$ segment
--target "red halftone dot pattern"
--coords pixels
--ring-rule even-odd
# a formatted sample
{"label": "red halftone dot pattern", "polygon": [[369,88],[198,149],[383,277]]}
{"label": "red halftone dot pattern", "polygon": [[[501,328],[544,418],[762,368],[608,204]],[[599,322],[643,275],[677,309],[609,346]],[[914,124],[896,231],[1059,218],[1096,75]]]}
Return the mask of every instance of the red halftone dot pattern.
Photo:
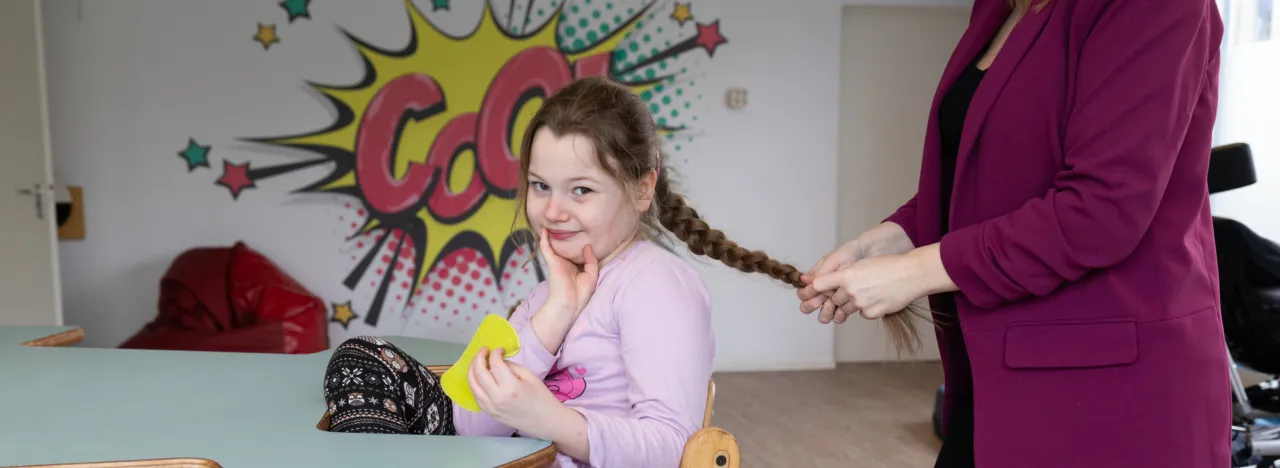
{"label": "red halftone dot pattern", "polygon": [[[351,257],[346,272],[350,272],[364,259],[371,258],[372,262],[359,281],[353,297],[359,298],[364,308],[371,307],[372,298],[385,283],[387,291],[376,332],[446,340],[464,343],[469,339],[484,316],[490,313],[506,316],[512,305],[526,297],[538,283],[535,270],[530,260],[531,249],[520,249],[500,265],[500,271],[495,275],[489,262],[474,249],[464,248],[443,255],[436,264],[427,266],[427,274],[419,279],[414,267],[415,254],[412,239],[406,238],[398,250],[397,245],[405,234],[400,231],[387,232],[380,229],[358,235],[357,230],[368,222],[369,214],[361,202],[347,198],[335,198],[338,208],[331,210],[337,232],[346,238],[341,247],[343,258]],[[363,316],[370,311],[361,310]],[[385,235],[387,240],[379,245]]]}
{"label": "red halftone dot pattern", "polygon": [[476,250],[467,248],[446,254],[426,275],[421,289],[425,292],[422,300],[416,301],[414,312],[404,335],[430,337],[464,343],[469,339],[484,316],[490,313],[506,316],[511,305],[525,297],[537,283],[536,274],[531,265],[525,265],[528,256],[527,249],[521,249],[516,255],[517,268],[513,269],[508,266],[500,275],[510,277],[512,286],[499,291],[500,281],[496,280],[485,259]]}
{"label": "red halftone dot pattern", "polygon": [[514,304],[523,299],[530,293],[537,284],[537,279],[534,261],[530,259],[532,251],[526,248],[518,248],[504,266],[501,278],[498,282],[499,287],[493,293],[499,297],[502,302],[508,305]]}

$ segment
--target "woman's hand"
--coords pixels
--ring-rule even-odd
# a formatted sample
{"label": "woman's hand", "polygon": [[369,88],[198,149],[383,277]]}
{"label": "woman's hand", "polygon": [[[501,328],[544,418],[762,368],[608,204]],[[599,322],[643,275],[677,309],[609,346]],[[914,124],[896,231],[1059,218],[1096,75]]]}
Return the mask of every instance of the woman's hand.
{"label": "woman's hand", "polygon": [[[957,289],[947,274],[940,259],[937,243],[902,254],[877,256],[863,259],[845,268],[813,278],[811,284],[816,291],[830,295],[831,302],[838,308],[837,321],[842,322],[845,317],[859,314],[868,319],[875,319],[903,310],[912,302],[928,295]],[[820,322],[827,323],[831,320],[819,316]]]}
{"label": "woman's hand", "polygon": [[[810,283],[813,277],[826,274],[854,264],[865,256],[862,246],[856,238],[833,251],[825,255],[802,277],[802,281]],[[830,301],[830,295],[818,290],[810,284],[797,290],[797,297],[801,300],[800,309],[802,313],[809,314],[820,307],[824,307],[824,315],[828,308],[834,309]]]}
{"label": "woman's hand", "polygon": [[[917,282],[913,280],[913,267],[904,255],[888,255],[864,259],[837,271],[814,277],[810,286],[820,292],[830,294],[830,300],[838,310],[837,322],[842,323],[845,317],[861,313],[865,319],[874,319],[904,309],[908,304],[922,296]],[[827,323],[833,319],[824,313],[819,318],[820,323]]]}
{"label": "woman's hand", "polygon": [[581,418],[580,414],[565,406],[556,398],[541,379],[527,369],[517,364],[506,362],[502,348],[490,351],[482,347],[474,357],[468,373],[469,385],[481,409],[496,420],[515,429],[540,437],[547,437],[557,425],[566,423],[566,418],[573,417]]}
{"label": "woman's hand", "polygon": [[912,249],[913,245],[903,229],[895,223],[885,222],[861,235],[856,239],[845,244],[824,256],[801,279],[809,285],[797,290],[797,296],[801,301],[800,309],[802,313],[808,314],[820,308],[819,321],[824,324],[833,320],[842,324],[847,316],[840,312],[837,305],[833,302],[831,293],[817,290],[812,284],[815,277],[824,276],[852,265],[861,260],[873,257],[906,253]]}

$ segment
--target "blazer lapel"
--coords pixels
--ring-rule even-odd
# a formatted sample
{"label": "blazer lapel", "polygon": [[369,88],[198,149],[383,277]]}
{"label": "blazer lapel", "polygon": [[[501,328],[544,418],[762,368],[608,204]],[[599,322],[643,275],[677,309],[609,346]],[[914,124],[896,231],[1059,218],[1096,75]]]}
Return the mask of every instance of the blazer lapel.
{"label": "blazer lapel", "polygon": [[[976,91],[967,113],[959,147],[956,174],[958,181],[966,168],[966,162],[976,143],[976,138],[999,95],[1020,62],[1042,32],[1055,7],[1062,0],[1052,0],[1039,9],[1033,8],[1028,11],[1010,34]],[[984,45],[992,39],[1011,11],[1002,0],[986,12],[988,24],[995,24],[978,45]],[[943,207],[949,210],[949,215],[954,217],[954,210],[949,207]]]}

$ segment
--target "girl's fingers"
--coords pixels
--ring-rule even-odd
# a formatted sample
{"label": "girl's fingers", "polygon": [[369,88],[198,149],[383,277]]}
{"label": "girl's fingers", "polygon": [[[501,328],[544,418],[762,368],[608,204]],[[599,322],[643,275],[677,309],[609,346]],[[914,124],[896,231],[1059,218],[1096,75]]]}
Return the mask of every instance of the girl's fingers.
{"label": "girl's fingers", "polygon": [[514,383],[516,379],[510,368],[506,365],[504,355],[502,348],[495,348],[489,355],[489,371],[499,387],[506,387]]}

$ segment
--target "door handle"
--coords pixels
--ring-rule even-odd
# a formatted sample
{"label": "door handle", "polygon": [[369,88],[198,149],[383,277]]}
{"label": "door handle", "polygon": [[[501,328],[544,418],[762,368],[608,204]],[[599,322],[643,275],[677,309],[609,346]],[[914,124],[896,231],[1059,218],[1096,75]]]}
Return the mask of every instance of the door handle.
{"label": "door handle", "polygon": [[19,189],[17,193],[24,195],[29,195],[34,197],[37,218],[42,220],[44,212],[43,204],[44,192],[40,184],[34,184],[33,189]]}

